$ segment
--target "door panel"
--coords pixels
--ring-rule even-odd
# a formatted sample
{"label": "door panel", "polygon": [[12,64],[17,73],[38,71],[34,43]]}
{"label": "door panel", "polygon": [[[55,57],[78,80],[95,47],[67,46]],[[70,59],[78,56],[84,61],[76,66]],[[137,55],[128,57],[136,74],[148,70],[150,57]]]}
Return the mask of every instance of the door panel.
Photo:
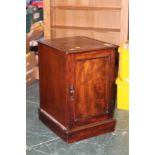
{"label": "door panel", "polygon": [[75,62],[75,93],[74,114],[74,121],[77,122],[83,121],[81,122],[87,121],[91,119],[93,119],[99,116],[103,116],[108,113],[108,109],[109,91],[109,82],[110,56],[108,55],[96,58],[78,59]]}

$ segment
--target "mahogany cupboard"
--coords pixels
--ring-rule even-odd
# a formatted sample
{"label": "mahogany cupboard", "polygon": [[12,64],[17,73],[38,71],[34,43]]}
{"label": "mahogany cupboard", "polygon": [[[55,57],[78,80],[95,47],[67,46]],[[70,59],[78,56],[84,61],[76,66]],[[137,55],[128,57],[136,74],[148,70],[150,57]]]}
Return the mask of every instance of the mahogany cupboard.
{"label": "mahogany cupboard", "polygon": [[39,42],[39,63],[40,85],[40,99],[39,118],[52,130],[64,140],[69,143],[90,137],[99,135],[105,133],[114,131],[116,121],[113,117],[114,108],[115,100],[115,90],[114,92],[115,82],[114,68],[115,66],[115,51],[117,47],[111,44],[99,41],[85,37],[78,36],[76,37],[72,37],[62,38],[50,40],[44,40]]}

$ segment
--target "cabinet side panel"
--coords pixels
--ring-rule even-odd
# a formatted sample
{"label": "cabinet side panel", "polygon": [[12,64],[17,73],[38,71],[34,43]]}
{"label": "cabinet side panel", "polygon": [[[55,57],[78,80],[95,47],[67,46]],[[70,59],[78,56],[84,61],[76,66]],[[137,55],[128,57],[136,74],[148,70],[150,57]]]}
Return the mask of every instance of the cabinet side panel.
{"label": "cabinet side panel", "polygon": [[60,123],[64,125],[65,126],[67,125],[66,120],[66,83],[65,76],[66,68],[65,70],[66,62],[65,55],[61,54],[60,52],[56,51],[52,48],[50,48],[47,46],[40,44],[39,45],[39,62],[40,82],[40,108],[47,112],[47,113]]}

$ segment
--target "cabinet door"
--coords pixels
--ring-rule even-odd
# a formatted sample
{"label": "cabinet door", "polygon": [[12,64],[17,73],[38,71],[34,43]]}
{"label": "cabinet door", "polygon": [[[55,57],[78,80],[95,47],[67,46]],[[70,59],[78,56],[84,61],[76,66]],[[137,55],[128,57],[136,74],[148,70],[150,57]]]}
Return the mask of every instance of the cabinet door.
{"label": "cabinet door", "polygon": [[92,123],[96,121],[101,121],[110,117],[111,111],[112,86],[114,79],[114,51],[110,50],[102,50],[104,51],[90,52],[86,54],[76,54],[74,57],[74,78],[73,85],[71,85],[70,90],[71,95],[72,113],[72,125],[75,126]]}

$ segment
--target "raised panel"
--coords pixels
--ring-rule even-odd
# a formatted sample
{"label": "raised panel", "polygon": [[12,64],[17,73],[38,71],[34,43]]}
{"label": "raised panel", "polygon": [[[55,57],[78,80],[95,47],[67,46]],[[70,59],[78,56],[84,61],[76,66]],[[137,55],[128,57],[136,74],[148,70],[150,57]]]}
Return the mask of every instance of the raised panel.
{"label": "raised panel", "polygon": [[93,15],[91,11],[86,11],[78,10],[74,11],[76,10],[56,10],[56,16],[55,25],[74,26],[84,26],[86,27],[92,25],[93,20],[93,16],[91,15]]}
{"label": "raised panel", "polygon": [[93,19],[93,23],[94,21],[93,25],[94,27],[107,28],[118,28],[119,30],[120,26],[120,11],[118,10],[103,10],[101,11],[92,11]]}
{"label": "raised panel", "polygon": [[108,111],[108,100],[109,80],[109,60],[110,56],[106,56],[104,57],[89,59],[80,60],[76,61],[75,81],[76,86],[74,87],[76,88],[75,93],[76,91],[75,100],[75,110],[74,117],[75,121],[77,121],[83,119],[87,119],[95,117],[101,115],[106,114]]}
{"label": "raised panel", "polygon": [[55,21],[55,25],[73,26],[89,27],[100,28],[120,28],[120,11],[118,10],[112,10],[114,11],[108,10],[102,10],[98,11],[86,10],[88,11],[82,10],[65,10],[57,9],[59,10],[55,10],[56,16]]}

